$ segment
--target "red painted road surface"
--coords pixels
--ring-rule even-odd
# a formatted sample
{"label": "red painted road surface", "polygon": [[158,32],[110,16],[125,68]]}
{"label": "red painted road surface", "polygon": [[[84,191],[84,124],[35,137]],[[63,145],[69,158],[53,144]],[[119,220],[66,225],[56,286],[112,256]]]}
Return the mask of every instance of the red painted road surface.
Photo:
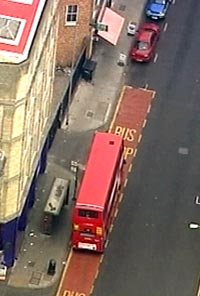
{"label": "red painted road surface", "polygon": [[121,135],[123,136],[124,142],[125,147],[124,156],[126,160],[125,171],[125,178],[127,177],[127,173],[129,168],[133,161],[133,157],[135,156],[137,151],[137,147],[142,137],[141,133],[146,124],[146,118],[151,108],[151,102],[155,95],[154,91],[138,88],[134,88],[125,86],[122,91],[119,103],[117,109],[110,127],[110,132]]}
{"label": "red painted road surface", "polygon": [[[112,122],[109,131],[123,136],[125,145],[125,155],[126,163],[124,167],[124,183],[126,182],[128,174],[132,167],[133,159],[136,154],[138,145],[141,139],[142,130],[146,124],[146,117],[150,110],[152,100],[155,94],[153,91],[125,86],[122,91],[116,111]],[[90,295],[96,277],[98,272],[103,255],[86,252],[75,252],[71,251],[66,265],[63,274],[58,291],[56,296],[86,296]]]}

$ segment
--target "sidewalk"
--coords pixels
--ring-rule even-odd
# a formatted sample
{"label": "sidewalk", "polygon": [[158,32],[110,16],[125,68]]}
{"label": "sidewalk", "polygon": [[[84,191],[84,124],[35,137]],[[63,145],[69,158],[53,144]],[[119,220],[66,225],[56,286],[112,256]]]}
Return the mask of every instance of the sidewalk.
{"label": "sidewalk", "polygon": [[[97,129],[107,129],[109,123],[116,105],[118,96],[125,81],[125,67],[118,66],[119,54],[122,53],[127,54],[130,46],[131,38],[126,35],[126,27],[129,20],[132,20],[138,23],[144,6],[145,0],[126,0],[128,8],[124,11],[118,10],[121,6],[116,0],[114,8],[127,18],[117,46],[113,46],[102,40],[98,40],[93,58],[97,63],[95,74],[92,83],[81,81],[74,96],[69,112],[69,126],[63,124],[61,129],[57,131],[51,150],[49,151],[47,168],[45,174],[41,175],[38,184],[35,204],[29,215],[29,221],[15,266],[12,269],[9,277],[7,290],[13,295],[19,296],[26,295],[55,295],[56,288],[63,268],[66,262],[71,225],[71,209],[73,205],[72,199],[74,187],[74,176],[70,169],[71,160],[79,161],[80,165],[80,175],[83,171],[88,149],[93,131]],[[70,200],[69,205],[65,206],[55,224],[52,235],[48,236],[41,233],[41,222],[42,212],[55,176],[65,179],[70,179],[71,183],[70,192]],[[60,86],[55,88],[55,97],[61,97],[66,84],[66,79],[65,74],[57,73],[56,83]],[[57,261],[56,272],[54,276],[47,275],[48,262],[51,258]]]}

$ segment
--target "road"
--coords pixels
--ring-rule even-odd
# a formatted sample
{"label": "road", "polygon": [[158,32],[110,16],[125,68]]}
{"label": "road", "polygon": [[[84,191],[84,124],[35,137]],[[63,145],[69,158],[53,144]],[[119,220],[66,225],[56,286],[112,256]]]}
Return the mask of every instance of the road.
{"label": "road", "polygon": [[[124,142],[124,157],[125,161],[123,168],[123,176],[122,187],[126,187],[128,173],[132,168],[132,161],[137,152],[137,148],[141,138],[141,133],[145,125],[147,116],[149,112],[155,93],[148,90],[129,87],[123,87],[114,116],[109,128],[109,132],[110,132],[123,136]],[[68,258],[56,296],[83,296],[90,295],[93,289],[95,280],[98,274],[100,264],[103,259],[104,254],[81,252],[73,252],[72,249]],[[123,192],[120,192],[116,197],[116,204],[113,210],[113,220],[118,211],[118,207],[123,198]],[[131,103],[134,108],[130,108],[130,101]],[[111,225],[110,231],[112,231],[112,227]]]}
{"label": "road", "polygon": [[163,24],[163,30],[157,49],[157,61],[146,65],[136,64],[129,66],[128,84],[139,86],[147,85],[156,91],[156,95],[137,155],[133,170],[129,177],[124,199],[114,226],[110,241],[101,268],[92,296],[175,296],[191,296],[197,294],[200,260],[200,232],[188,229],[188,223],[192,221],[200,221],[200,205],[194,204],[195,196],[200,194],[200,134],[200,74],[199,65],[200,57],[199,53],[200,43],[199,35],[200,27],[200,22],[198,18],[200,14],[200,1],[177,1],[171,7],[166,19]]}

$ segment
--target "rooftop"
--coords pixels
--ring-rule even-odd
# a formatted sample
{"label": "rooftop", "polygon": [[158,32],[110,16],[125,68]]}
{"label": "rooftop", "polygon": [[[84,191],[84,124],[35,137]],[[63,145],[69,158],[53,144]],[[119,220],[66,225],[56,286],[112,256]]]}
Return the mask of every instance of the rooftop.
{"label": "rooftop", "polygon": [[19,63],[27,59],[33,40],[35,33],[37,29],[44,6],[47,0],[0,0],[0,62],[11,63]]}

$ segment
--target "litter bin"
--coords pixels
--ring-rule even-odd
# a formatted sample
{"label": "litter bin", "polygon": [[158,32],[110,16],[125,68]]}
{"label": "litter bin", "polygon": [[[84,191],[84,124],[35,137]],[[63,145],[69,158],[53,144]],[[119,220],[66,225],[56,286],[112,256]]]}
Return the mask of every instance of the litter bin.
{"label": "litter bin", "polygon": [[86,59],[86,60],[83,65],[82,78],[87,81],[91,81],[95,70],[96,66],[97,63],[94,61],[90,59]]}

